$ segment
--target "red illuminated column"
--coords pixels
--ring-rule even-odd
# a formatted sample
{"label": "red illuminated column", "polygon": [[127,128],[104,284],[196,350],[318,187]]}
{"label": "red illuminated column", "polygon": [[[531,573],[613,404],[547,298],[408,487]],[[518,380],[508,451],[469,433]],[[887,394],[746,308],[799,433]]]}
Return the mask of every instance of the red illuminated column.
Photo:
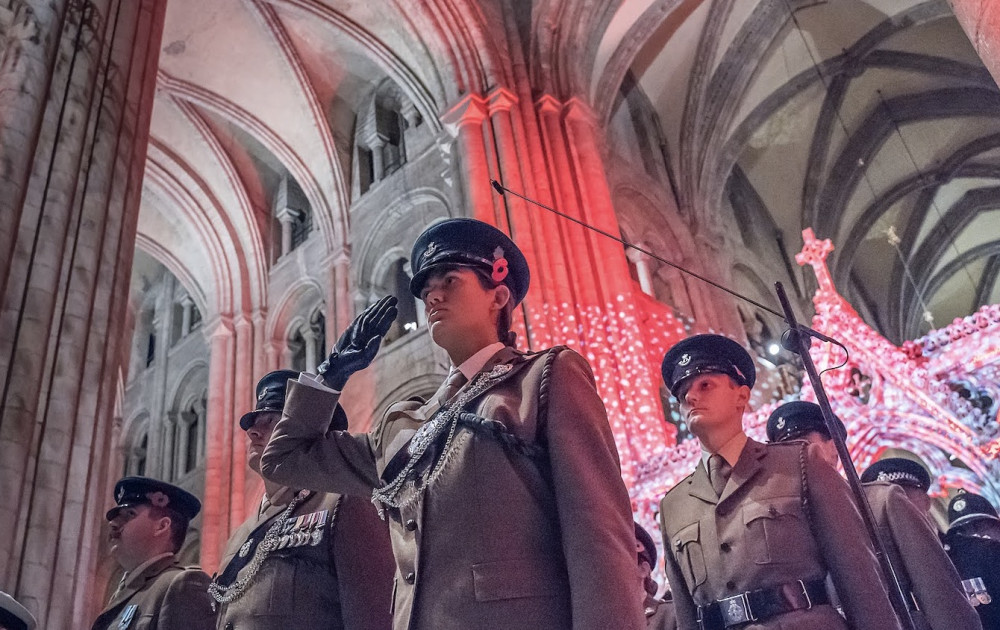
{"label": "red illuminated column", "polygon": [[442,120],[452,128],[458,142],[466,190],[467,199],[471,206],[470,216],[492,224],[496,224],[500,205],[494,201],[494,195],[490,184],[491,174],[487,158],[486,134],[484,128],[487,112],[486,102],[479,96],[469,95],[443,115]]}
{"label": "red illuminated column", "polygon": [[956,17],[969,37],[979,56],[996,81],[1000,84],[1000,4],[995,0],[948,0]]}

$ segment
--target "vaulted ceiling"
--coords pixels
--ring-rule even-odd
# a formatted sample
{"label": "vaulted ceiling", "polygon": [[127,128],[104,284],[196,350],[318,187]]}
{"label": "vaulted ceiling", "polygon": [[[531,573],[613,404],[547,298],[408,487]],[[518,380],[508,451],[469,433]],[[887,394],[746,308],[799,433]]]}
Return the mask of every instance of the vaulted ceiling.
{"label": "vaulted ceiling", "polygon": [[[830,261],[838,285],[870,322],[896,343],[927,331],[926,310],[937,328],[1000,296],[1000,94],[943,0],[606,0],[437,0],[413,4],[399,0],[171,0],[167,6],[138,243],[185,283],[207,316],[266,301],[273,194],[282,177],[293,177],[309,201],[329,252],[346,248],[354,117],[374,85],[388,78],[400,86],[428,122],[440,126],[439,115],[464,93],[512,80],[525,69],[535,91],[580,96],[607,120],[626,76],[642,92],[659,117],[682,207],[690,208],[694,223],[730,207],[735,221],[765,222],[764,233],[780,234],[793,255],[807,226],[838,246]],[[781,255],[774,238],[755,245]],[[901,239],[896,247],[885,236],[890,226]],[[809,273],[797,276],[808,289]]]}
{"label": "vaulted ceiling", "polygon": [[[682,196],[698,197],[719,208],[730,203],[736,222],[768,222],[760,247],[779,253],[778,235],[793,255],[801,244],[801,230],[811,226],[820,238],[831,238],[837,248],[829,260],[837,285],[869,322],[895,342],[914,337],[1000,299],[1000,134],[1000,93],[945,1],[838,0],[825,2],[783,1],[698,2],[682,20],[663,20],[636,55],[629,69],[657,112],[675,158]],[[808,286],[811,271],[800,277]],[[890,228],[900,240],[888,238]]]}

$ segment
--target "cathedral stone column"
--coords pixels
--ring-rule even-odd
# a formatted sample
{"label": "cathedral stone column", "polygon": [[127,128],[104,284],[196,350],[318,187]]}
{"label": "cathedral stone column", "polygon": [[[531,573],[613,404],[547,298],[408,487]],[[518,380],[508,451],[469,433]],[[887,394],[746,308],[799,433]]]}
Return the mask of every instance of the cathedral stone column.
{"label": "cathedral stone column", "polygon": [[[541,202],[616,236],[619,230],[604,168],[601,131],[588,107],[577,100],[564,102],[547,95],[537,101],[537,127],[524,122],[515,92],[496,87],[484,97],[469,94],[442,117],[455,127],[471,215],[511,232],[533,267],[532,286],[524,305],[531,345],[535,348],[565,343],[583,353],[593,365],[599,390],[605,402],[622,460],[623,475],[630,486],[639,474],[640,463],[664,451],[667,441],[657,383],[658,368],[646,365],[628,265],[622,245],[508,194],[503,198],[489,190],[490,175],[531,198],[543,190]],[[482,117],[484,100],[488,116]]]}
{"label": "cathedral stone column", "polygon": [[103,515],[111,501],[109,463],[117,382],[122,364],[128,288],[165,3],[157,0],[72,2],[15,0],[11,5],[16,17],[0,59],[0,136],[4,149],[0,174],[0,277],[3,291],[0,313],[0,492],[0,587],[25,603],[45,628],[73,628],[94,611],[104,593],[94,580]]}
{"label": "cathedral stone column", "polygon": [[230,316],[220,316],[214,323],[205,326],[210,347],[210,358],[208,392],[206,415],[205,486],[202,504],[202,540],[200,563],[209,573],[213,572],[218,564],[230,530],[230,499],[232,495],[233,453],[235,417],[234,400],[234,375],[236,368],[236,331]]}
{"label": "cathedral stone column", "polygon": [[995,0],[948,0],[956,17],[968,36],[987,69],[990,71],[995,81],[1000,85],[1000,4]]}

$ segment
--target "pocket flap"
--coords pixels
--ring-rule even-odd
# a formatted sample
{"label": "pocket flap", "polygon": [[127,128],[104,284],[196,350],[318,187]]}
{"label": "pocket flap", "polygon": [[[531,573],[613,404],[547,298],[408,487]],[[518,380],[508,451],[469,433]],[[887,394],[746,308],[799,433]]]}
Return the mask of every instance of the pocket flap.
{"label": "pocket flap", "polygon": [[743,507],[744,524],[748,525],[757,519],[764,518],[774,519],[783,516],[793,516],[800,519],[802,515],[802,507],[800,497],[796,496],[789,497],[777,497],[749,503]]}
{"label": "pocket flap", "polygon": [[475,564],[472,568],[476,601],[489,601],[533,597],[540,597],[556,595],[567,590],[568,582],[563,559],[559,557],[542,557],[509,559]]}
{"label": "pocket flap", "polygon": [[689,543],[700,541],[700,522],[695,522],[683,527],[671,537],[673,542],[674,550],[679,551]]}

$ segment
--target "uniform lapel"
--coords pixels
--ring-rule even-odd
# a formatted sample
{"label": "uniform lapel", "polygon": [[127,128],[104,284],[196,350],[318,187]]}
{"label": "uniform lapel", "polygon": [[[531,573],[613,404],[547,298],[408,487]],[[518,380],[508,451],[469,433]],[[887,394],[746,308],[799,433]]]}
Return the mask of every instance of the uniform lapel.
{"label": "uniform lapel", "polygon": [[715,505],[718,501],[718,498],[710,482],[704,462],[700,461],[697,466],[691,477],[690,481],[689,494],[694,497]]}
{"label": "uniform lapel", "polygon": [[719,500],[719,504],[723,503],[743,485],[749,482],[763,467],[761,460],[767,452],[767,446],[749,438],[736,464],[733,469],[728,482]]}
{"label": "uniform lapel", "polygon": [[125,603],[145,586],[148,580],[156,576],[165,569],[173,564],[176,560],[175,556],[171,555],[151,564],[139,573],[129,577],[121,591],[117,594],[105,609],[105,611],[109,611],[118,607]]}

